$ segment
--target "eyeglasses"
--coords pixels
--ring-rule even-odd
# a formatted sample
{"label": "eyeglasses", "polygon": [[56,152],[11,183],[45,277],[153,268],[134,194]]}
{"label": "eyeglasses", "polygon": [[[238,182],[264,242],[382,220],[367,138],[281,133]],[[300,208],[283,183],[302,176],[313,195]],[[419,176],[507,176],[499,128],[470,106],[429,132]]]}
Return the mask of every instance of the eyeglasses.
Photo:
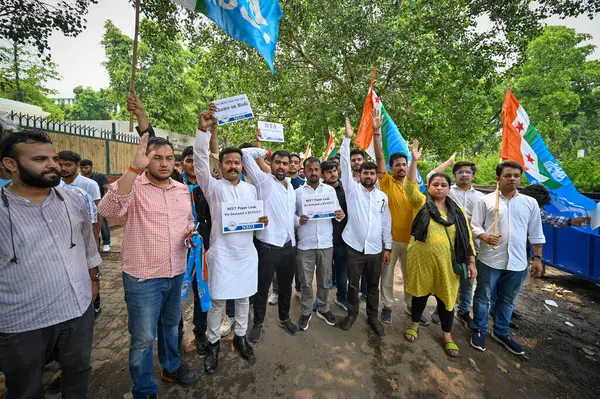
{"label": "eyeglasses", "polygon": [[456,174],[461,175],[465,175],[469,176],[473,174],[473,172],[472,171],[468,171],[460,170],[462,171],[457,171]]}

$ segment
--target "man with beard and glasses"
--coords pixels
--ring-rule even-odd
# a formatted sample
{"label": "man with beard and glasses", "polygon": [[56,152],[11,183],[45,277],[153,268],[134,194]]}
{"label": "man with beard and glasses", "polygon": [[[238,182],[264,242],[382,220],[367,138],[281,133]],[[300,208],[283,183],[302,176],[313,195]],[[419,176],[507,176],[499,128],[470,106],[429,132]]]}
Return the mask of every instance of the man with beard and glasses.
{"label": "man with beard and glasses", "polygon": [[154,137],[149,139],[147,132],[141,137],[136,154],[127,170],[111,187],[100,203],[99,210],[105,217],[124,218],[124,228],[122,248],[122,275],[128,314],[128,326],[131,337],[129,349],[129,369],[133,382],[133,398],[156,398],[158,388],[154,374],[153,344],[158,333],[158,356],[162,368],[161,379],[168,383],[174,382],[184,385],[191,385],[197,381],[199,375],[181,362],[178,346],[178,325],[181,318],[181,287],[187,264],[187,252],[185,241],[194,228],[194,223],[189,192],[187,186],[171,179],[174,168],[174,148],[166,139]]}
{"label": "man with beard and glasses", "polygon": [[258,253],[258,291],[254,297],[254,324],[247,338],[252,342],[259,342],[262,338],[262,331],[266,310],[268,293],[275,271],[277,275],[279,291],[278,305],[279,315],[277,324],[292,335],[298,335],[298,328],[291,320],[289,314],[291,298],[292,282],[294,276],[296,197],[293,187],[287,178],[291,154],[280,149],[271,155],[271,173],[262,172],[255,159],[266,157],[269,152],[260,148],[244,148],[243,153],[243,164],[244,168],[257,190],[258,199],[264,200],[264,210],[269,220],[268,228],[256,232],[255,243]]}
{"label": "man with beard and glasses", "polygon": [[[427,175],[427,180],[435,173],[442,173],[447,167],[452,166],[455,183],[451,187],[447,195],[464,210],[470,223],[475,204],[481,200],[486,195],[481,192],[476,190],[472,185],[477,169],[474,163],[463,161],[455,163],[456,152],[447,161],[436,168]],[[472,331],[472,319],[470,314],[473,292],[473,283],[468,279],[461,279],[459,287],[459,299],[457,307],[456,317],[468,330]],[[436,324],[440,323],[439,315],[436,309],[431,316],[432,321]],[[479,248],[479,240],[474,238],[475,250],[477,252]]]}
{"label": "man with beard and glasses", "polygon": [[[372,123],[374,135],[374,147],[378,169],[378,177],[380,189],[388,196],[392,223],[392,250],[389,264],[383,265],[381,275],[381,300],[382,304],[381,321],[388,324],[392,323],[392,306],[394,302],[393,296],[394,274],[396,264],[399,260],[403,278],[406,282],[407,258],[407,251],[411,236],[411,228],[413,220],[412,204],[408,201],[405,191],[406,178],[408,169],[408,160],[407,155],[399,152],[391,154],[389,158],[390,175],[387,171],[382,145],[381,127],[383,119],[379,111],[373,109],[372,118]],[[406,307],[405,311],[410,315],[411,311],[412,296],[404,290],[404,299]],[[419,323],[425,326],[429,324],[428,318],[423,315]]]}
{"label": "man with beard and glasses", "polygon": [[362,272],[366,269],[367,291],[367,309],[368,323],[377,335],[381,336],[385,334],[383,326],[378,318],[379,292],[379,282],[381,274],[382,263],[387,265],[390,260],[390,253],[392,248],[391,219],[387,195],[375,187],[377,176],[377,165],[371,162],[366,162],[361,165],[360,174],[360,183],[356,182],[352,176],[350,154],[350,142],[354,132],[350,125],[350,121],[346,117],[345,137],[340,148],[342,179],[348,206],[348,223],[342,235],[344,241],[348,246],[348,300],[349,308],[347,317],[341,322],[341,329],[349,330],[357,318],[359,309],[358,296],[359,282]]}
{"label": "man with beard and glasses", "polygon": [[313,302],[313,280],[316,265],[317,287],[316,315],[329,325],[334,326],[336,322],[335,316],[331,313],[328,302],[329,294],[329,281],[331,280],[333,251],[333,225],[329,219],[316,219],[310,220],[302,211],[302,202],[304,197],[319,194],[331,194],[335,199],[335,220],[339,223],[345,216],[338,203],[334,188],[321,182],[321,168],[319,158],[311,157],[304,160],[303,165],[306,177],[306,184],[296,190],[296,222],[298,237],[297,257],[298,271],[301,284],[302,295],[301,300],[301,315],[297,324],[299,329],[306,331],[312,318]]}
{"label": "man with beard and glasses", "polygon": [[[210,111],[200,113],[194,148],[194,166],[200,187],[205,194],[213,218],[210,236],[210,247],[206,255],[209,272],[209,286],[212,303],[208,315],[208,338],[209,342],[204,363],[206,372],[210,374],[217,370],[221,335],[220,327],[223,310],[228,299],[235,299],[235,334],[233,345],[245,360],[255,361],[253,350],[246,340],[249,308],[249,297],[256,293],[258,282],[258,255],[253,243],[254,231],[243,231],[224,234],[223,223],[221,219],[223,203],[242,203],[257,200],[256,187],[240,180],[242,169],[242,150],[232,147],[223,149],[219,155],[219,168],[223,178],[218,180],[211,176],[209,161],[209,141],[217,141],[216,132],[217,121],[214,113],[215,107],[211,104]],[[267,216],[258,217],[258,222],[268,224]],[[211,134],[207,131],[211,126],[215,127]]]}
{"label": "man with beard and glasses", "polygon": [[7,398],[44,398],[43,367],[51,357],[60,363],[62,374],[61,392],[63,398],[89,398],[88,384],[91,368],[90,364],[94,319],[93,299],[99,292],[99,265],[101,261],[93,236],[90,218],[84,202],[76,193],[57,187],[60,181],[60,169],[57,155],[49,138],[42,132],[27,130],[7,135],[0,143],[0,161],[11,174],[12,182],[1,188],[0,219],[0,321],[0,369],[6,375]]}
{"label": "man with beard and glasses", "polygon": [[[342,234],[349,218],[345,217],[340,221],[332,221],[333,227],[333,273],[335,277],[336,289],[336,296],[335,303],[346,311],[348,311],[347,294],[347,286],[348,282],[347,273],[347,261],[348,257],[347,248],[342,238]],[[333,160],[321,162],[321,167],[324,183],[334,188],[339,204],[345,215],[347,215],[347,205],[344,190],[339,179],[338,164]]]}

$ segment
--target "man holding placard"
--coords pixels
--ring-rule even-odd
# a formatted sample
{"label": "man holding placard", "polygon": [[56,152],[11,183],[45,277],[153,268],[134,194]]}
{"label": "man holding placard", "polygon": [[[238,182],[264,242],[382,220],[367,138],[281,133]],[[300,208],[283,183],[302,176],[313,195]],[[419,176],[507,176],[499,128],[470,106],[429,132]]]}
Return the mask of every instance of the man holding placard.
{"label": "man holding placard", "polygon": [[313,297],[312,283],[316,264],[317,280],[317,316],[325,321],[329,326],[334,326],[336,322],[335,316],[331,313],[328,303],[329,288],[328,283],[331,279],[333,251],[333,226],[330,219],[335,218],[339,223],[345,216],[341,209],[334,188],[321,182],[321,168],[319,158],[309,157],[303,162],[307,183],[296,190],[296,222],[298,237],[298,251],[297,255],[298,273],[300,279],[302,292],[301,303],[301,314],[297,327],[304,331],[308,329],[310,321],[312,317]]}
{"label": "man holding placard", "polygon": [[[253,244],[253,230],[263,228],[268,222],[267,216],[262,216],[262,202],[257,200],[256,188],[240,179],[242,168],[242,153],[240,149],[231,147],[223,149],[219,155],[219,167],[223,178],[218,180],[211,175],[209,156],[209,143],[212,135],[206,130],[217,122],[213,111],[200,113],[193,154],[194,158],[194,167],[199,185],[207,200],[213,217],[210,239],[210,247],[207,253],[207,262],[209,270],[209,285],[212,302],[207,318],[209,343],[204,360],[206,372],[210,374],[217,370],[221,336],[220,329],[222,312],[227,299],[235,299],[235,335],[233,344],[244,359],[254,360],[255,356],[245,337],[248,323],[249,299],[257,290],[258,260],[257,252]],[[215,129],[212,134],[217,134]]]}
{"label": "man holding placard", "polygon": [[282,150],[274,152],[271,157],[271,173],[262,172],[257,162],[257,158],[265,158],[269,153],[263,148],[243,148],[243,164],[244,168],[257,190],[258,198],[264,201],[265,214],[269,216],[270,224],[268,228],[257,232],[255,243],[258,253],[259,260],[258,269],[258,291],[254,299],[254,325],[248,337],[251,342],[257,342],[261,340],[269,290],[275,271],[277,275],[279,291],[278,304],[279,316],[277,324],[291,335],[298,335],[298,328],[291,320],[289,316],[292,280],[294,276],[296,197],[293,187],[287,178],[290,161],[290,154]]}

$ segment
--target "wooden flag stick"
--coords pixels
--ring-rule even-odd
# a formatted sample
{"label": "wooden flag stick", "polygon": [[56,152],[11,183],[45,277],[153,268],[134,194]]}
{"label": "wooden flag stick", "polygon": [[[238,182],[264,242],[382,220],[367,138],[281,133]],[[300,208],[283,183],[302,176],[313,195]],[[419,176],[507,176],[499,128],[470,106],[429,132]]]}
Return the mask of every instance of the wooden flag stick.
{"label": "wooden flag stick", "polygon": [[[135,95],[135,79],[137,60],[138,39],[139,33],[139,16],[140,0],[135,0],[135,25],[134,38],[132,60],[132,66],[130,82],[130,95]],[[134,128],[133,117],[133,112],[130,112],[129,125],[129,131],[133,132]]]}

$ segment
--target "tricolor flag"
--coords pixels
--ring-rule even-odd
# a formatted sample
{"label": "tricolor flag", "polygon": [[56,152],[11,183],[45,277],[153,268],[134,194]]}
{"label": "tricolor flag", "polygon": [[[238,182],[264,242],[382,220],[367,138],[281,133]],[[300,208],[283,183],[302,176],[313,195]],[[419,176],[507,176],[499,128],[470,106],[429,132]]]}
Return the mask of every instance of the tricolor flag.
{"label": "tricolor flag", "polygon": [[328,159],[328,158],[333,151],[334,149],[335,144],[333,132],[330,129],[329,134],[329,138],[326,150],[323,158],[324,160]]}
{"label": "tricolor flag", "polygon": [[304,154],[303,160],[308,159],[306,158],[312,157],[312,152],[310,142],[307,146],[306,150]]}
{"label": "tricolor flag", "polygon": [[204,14],[212,20],[228,34],[235,39],[246,43],[257,49],[267,62],[273,74],[274,72],[273,60],[278,38],[278,23],[282,16],[279,0],[231,0],[226,2],[222,0],[171,0],[175,3],[180,5],[189,10]]}
{"label": "tricolor flag", "polygon": [[[374,144],[371,113],[374,109],[378,110],[383,118],[381,130],[383,151],[387,167],[389,171],[389,156],[394,153],[399,152],[406,154],[410,165],[412,157],[406,141],[402,136],[398,128],[386,110],[381,100],[376,94],[373,88],[376,70],[373,70],[368,94],[365,101],[360,124],[356,139],[355,144],[367,152],[372,159],[375,159]],[[418,181],[422,191],[426,189],[421,176],[418,172]]]}
{"label": "tricolor flag", "polygon": [[501,158],[519,163],[523,168],[528,179],[532,184],[540,183],[550,190],[552,203],[545,208],[551,213],[572,218],[583,216],[592,216],[591,226],[581,230],[590,233],[600,225],[600,204],[596,204],[593,200],[580,194],[561,166],[552,155],[532,123],[528,115],[509,88],[505,93],[502,115],[503,121]]}

